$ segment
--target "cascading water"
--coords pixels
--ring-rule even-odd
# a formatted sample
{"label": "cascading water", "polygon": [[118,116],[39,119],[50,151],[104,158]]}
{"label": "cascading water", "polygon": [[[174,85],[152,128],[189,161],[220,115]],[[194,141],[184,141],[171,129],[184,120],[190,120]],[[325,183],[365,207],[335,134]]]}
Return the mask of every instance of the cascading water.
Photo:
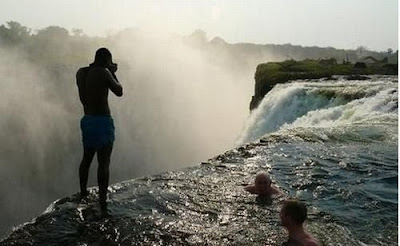
{"label": "cascading water", "polygon": [[274,87],[265,97],[259,106],[250,116],[242,132],[238,138],[236,143],[240,144],[256,140],[266,134],[278,131],[288,130],[292,130],[296,128],[310,129],[317,128],[335,129],[341,127],[352,125],[357,128],[362,124],[376,125],[397,124],[397,83],[393,83],[389,78],[382,78],[371,81],[347,81],[339,80],[335,81],[309,82],[303,81],[285,84],[280,84]]}

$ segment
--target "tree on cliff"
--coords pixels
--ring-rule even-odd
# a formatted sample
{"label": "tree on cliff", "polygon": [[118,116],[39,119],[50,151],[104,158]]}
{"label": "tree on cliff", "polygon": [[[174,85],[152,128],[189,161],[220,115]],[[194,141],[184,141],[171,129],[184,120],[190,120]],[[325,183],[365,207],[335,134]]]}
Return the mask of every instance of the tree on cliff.
{"label": "tree on cliff", "polygon": [[4,24],[0,26],[0,42],[1,44],[9,47],[19,45],[27,41],[29,41],[28,40],[30,36],[31,30],[17,22],[13,21],[8,21],[5,26]]}

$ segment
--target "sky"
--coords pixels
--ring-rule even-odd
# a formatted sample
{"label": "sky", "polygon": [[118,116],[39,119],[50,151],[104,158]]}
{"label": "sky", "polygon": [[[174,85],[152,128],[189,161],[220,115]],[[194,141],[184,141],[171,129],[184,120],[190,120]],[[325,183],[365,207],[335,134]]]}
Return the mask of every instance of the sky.
{"label": "sky", "polygon": [[76,28],[81,29],[87,34],[93,36],[104,36],[126,28],[147,28],[151,30],[161,30],[182,35],[188,35],[197,29],[205,31],[209,39],[218,36],[231,43],[283,44],[290,43],[294,45],[310,46],[331,47],[342,49],[354,49],[360,46],[377,51],[385,51],[389,48],[398,50],[398,0],[392,0],[83,0],[0,0],[0,24],[4,24],[11,20],[35,30],[54,25],[63,27],[69,30]]}

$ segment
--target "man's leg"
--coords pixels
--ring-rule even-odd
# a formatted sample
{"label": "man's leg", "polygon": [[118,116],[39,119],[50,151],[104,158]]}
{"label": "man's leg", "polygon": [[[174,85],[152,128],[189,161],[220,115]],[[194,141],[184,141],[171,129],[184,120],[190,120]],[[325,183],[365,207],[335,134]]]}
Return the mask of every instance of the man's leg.
{"label": "man's leg", "polygon": [[81,196],[86,196],[87,194],[87,186],[89,169],[94,156],[96,151],[93,149],[84,148],[84,152],[82,160],[80,164],[79,171],[80,184]]}
{"label": "man's leg", "polygon": [[102,210],[106,210],[107,205],[106,202],[107,196],[107,192],[109,181],[109,171],[110,159],[113,147],[113,143],[110,143],[110,144],[97,151],[98,166],[97,179],[98,177],[99,193],[100,205]]}

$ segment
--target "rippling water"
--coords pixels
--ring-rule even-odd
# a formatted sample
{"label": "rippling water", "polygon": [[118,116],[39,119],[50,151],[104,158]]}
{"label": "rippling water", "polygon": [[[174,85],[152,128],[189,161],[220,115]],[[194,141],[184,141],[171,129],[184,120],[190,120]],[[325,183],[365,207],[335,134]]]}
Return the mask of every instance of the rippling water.
{"label": "rippling water", "polygon": [[[398,245],[397,196],[398,192],[397,93],[397,80],[391,76],[364,82],[325,81],[321,82],[299,82],[282,85],[266,97],[256,113],[254,111],[239,138],[245,142],[253,139],[261,139],[218,156],[196,167],[128,181],[111,186],[109,200],[110,218],[101,218],[97,202],[96,188],[92,188],[89,198],[80,202],[76,195],[54,202],[43,215],[17,229],[3,241],[1,245],[261,245],[282,245],[287,239],[287,235],[279,223],[279,212],[284,196],[269,200],[259,198],[244,191],[242,186],[252,182],[256,173],[262,170],[269,172],[274,182],[289,196],[301,198],[309,207],[309,216],[306,226],[324,245]],[[287,100],[269,100],[273,93],[291,95]]]}

